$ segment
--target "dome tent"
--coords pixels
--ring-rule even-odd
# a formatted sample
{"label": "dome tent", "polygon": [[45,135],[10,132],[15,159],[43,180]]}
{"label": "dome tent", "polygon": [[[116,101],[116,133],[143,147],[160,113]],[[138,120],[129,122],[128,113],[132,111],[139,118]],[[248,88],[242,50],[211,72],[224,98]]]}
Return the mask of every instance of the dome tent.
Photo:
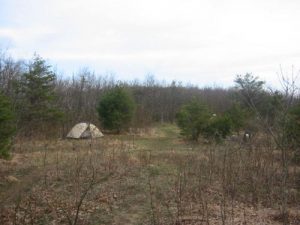
{"label": "dome tent", "polygon": [[100,130],[94,125],[90,123],[81,122],[83,123],[79,123],[74,126],[67,135],[67,138],[81,139],[86,138],[99,138],[104,136]]}

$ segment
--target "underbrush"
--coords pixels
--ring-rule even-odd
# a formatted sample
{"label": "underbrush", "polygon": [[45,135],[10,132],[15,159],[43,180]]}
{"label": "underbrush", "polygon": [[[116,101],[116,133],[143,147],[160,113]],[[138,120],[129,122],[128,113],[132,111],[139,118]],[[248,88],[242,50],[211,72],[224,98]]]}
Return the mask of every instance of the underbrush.
{"label": "underbrush", "polygon": [[[280,214],[281,198],[280,194],[281,176],[280,158],[277,151],[271,143],[262,140],[247,144],[226,141],[219,145],[199,143],[188,143],[180,138],[177,127],[168,124],[156,127],[152,134],[138,135],[110,135],[98,140],[78,140],[40,141],[16,143],[14,147],[13,159],[9,162],[1,162],[0,224],[138,224],[280,224]],[[289,174],[287,185],[290,224],[299,224],[299,172],[299,168],[295,164]],[[8,180],[8,176],[14,177],[16,180]]]}

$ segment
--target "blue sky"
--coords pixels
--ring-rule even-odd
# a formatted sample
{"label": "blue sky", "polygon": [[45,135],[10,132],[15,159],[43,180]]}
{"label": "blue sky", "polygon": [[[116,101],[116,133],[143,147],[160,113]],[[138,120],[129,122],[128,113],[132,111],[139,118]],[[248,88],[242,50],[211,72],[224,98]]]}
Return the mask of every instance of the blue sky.
{"label": "blue sky", "polygon": [[10,54],[17,58],[31,58],[35,51],[56,67],[58,71],[66,75],[70,75],[77,72],[81,68],[88,67],[97,74],[115,73],[116,78],[125,80],[138,78],[143,79],[145,75],[150,73],[160,80],[178,80],[202,86],[215,84],[221,86],[231,86],[235,75],[250,72],[276,86],[280,64],[286,73],[290,73],[293,65],[296,71],[300,68],[300,0],[294,0],[188,0],[89,0],[0,0],[0,48],[7,49]]}

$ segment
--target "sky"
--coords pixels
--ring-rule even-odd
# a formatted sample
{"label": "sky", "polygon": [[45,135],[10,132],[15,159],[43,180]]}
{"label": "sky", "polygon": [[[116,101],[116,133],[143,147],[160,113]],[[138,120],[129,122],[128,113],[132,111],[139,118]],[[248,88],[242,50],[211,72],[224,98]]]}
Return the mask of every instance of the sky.
{"label": "sky", "polygon": [[266,81],[271,85],[278,85],[278,74],[281,68],[285,74],[296,73],[300,68],[300,0],[166,0],[44,0],[0,0],[0,49],[5,50],[14,57],[18,59],[31,59],[35,51],[54,66],[58,72],[67,76],[75,74],[81,69],[86,67],[98,74],[114,74],[117,79],[126,80],[138,79],[142,80],[148,74],[152,74],[159,80],[171,81],[175,80],[202,86],[208,86],[213,85],[227,87],[233,85],[233,80],[237,74],[251,73]]}

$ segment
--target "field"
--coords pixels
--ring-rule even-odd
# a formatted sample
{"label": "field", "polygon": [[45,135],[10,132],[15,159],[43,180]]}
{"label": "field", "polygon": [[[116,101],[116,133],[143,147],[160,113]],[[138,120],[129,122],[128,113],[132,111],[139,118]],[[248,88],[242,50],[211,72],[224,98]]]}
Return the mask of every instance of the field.
{"label": "field", "polygon": [[[180,137],[178,128],[171,124],[164,124],[140,131],[136,135],[107,135],[103,138],[95,140],[47,140],[17,141],[13,148],[13,155],[10,161],[0,160],[0,224],[67,224],[71,225],[80,224],[281,224],[280,208],[281,204],[281,177],[280,154],[266,138],[258,137],[251,143],[243,143],[238,140],[228,140],[221,144],[213,144],[202,141],[198,143],[187,142]],[[289,220],[291,224],[300,224],[300,168],[291,164],[287,183]]]}

